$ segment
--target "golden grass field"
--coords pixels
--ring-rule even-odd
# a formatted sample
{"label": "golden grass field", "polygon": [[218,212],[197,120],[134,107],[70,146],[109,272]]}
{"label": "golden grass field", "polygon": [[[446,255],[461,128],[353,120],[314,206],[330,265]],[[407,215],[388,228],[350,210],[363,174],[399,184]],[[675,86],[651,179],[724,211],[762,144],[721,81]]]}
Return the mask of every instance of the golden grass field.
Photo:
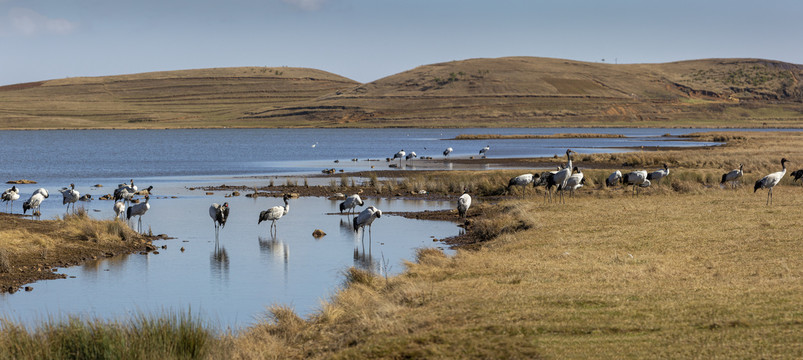
{"label": "golden grass field", "polygon": [[172,128],[273,127],[706,127],[800,127],[803,119],[803,66],[763,59],[707,59],[658,64],[610,64],[535,57],[506,57],[500,58],[472,59],[425,65],[364,84],[320,70],[284,67],[247,67],[186,70],[85,78],[69,78],[0,86],[0,129]]}
{"label": "golden grass field", "polygon": [[[803,226],[803,185],[793,184],[788,176],[775,189],[774,205],[765,206],[767,191],[753,192],[753,182],[765,174],[780,170],[780,157],[790,159],[790,171],[803,167],[803,133],[728,133],[699,135],[729,141],[727,146],[698,150],[661,151],[575,157],[576,166],[594,168],[586,173],[592,180],[564,205],[545,204],[539,192],[522,197],[477,196],[487,177],[445,172],[438,179],[444,188],[468,186],[476,197],[470,213],[481,207],[483,215],[472,218],[471,230],[494,236],[473,250],[460,250],[451,258],[434,249],[421,249],[402,275],[386,278],[351,268],[344,275],[347,285],[322,304],[320,310],[308,319],[299,318],[288,304],[266,304],[265,321],[238,334],[218,333],[198,334],[198,324],[183,327],[190,345],[159,347],[150,354],[146,344],[138,357],[189,357],[250,359],[323,358],[346,359],[452,358],[571,359],[604,358],[803,358],[803,262],[800,230]],[[29,335],[7,325],[0,334],[2,356],[36,358],[34,349],[57,348],[48,338],[63,336],[51,325]],[[604,188],[599,181],[615,168],[625,171],[634,168],[652,169],[667,162],[671,175],[634,197],[620,188]],[[744,162],[746,175],[737,189],[719,188],[719,176]],[[402,180],[398,186],[427,186],[428,179]],[[98,326],[97,334],[105,334],[109,327],[137,328],[139,319],[128,325]],[[171,330],[161,335],[175,337],[177,332]]]}

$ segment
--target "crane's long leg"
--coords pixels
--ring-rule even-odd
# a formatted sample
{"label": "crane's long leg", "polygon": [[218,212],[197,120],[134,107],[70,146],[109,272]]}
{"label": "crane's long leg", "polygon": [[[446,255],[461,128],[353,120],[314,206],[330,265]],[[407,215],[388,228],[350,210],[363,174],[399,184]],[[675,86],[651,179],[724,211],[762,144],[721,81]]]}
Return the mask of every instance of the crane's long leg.
{"label": "crane's long leg", "polygon": [[772,202],[772,197],[773,187],[769,188],[768,195],[767,205],[770,205]]}

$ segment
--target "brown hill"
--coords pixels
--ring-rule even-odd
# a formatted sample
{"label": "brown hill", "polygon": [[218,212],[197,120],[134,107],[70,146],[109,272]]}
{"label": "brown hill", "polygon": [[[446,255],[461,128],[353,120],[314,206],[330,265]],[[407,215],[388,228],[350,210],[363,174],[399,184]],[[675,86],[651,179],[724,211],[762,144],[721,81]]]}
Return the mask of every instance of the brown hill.
{"label": "brown hill", "polygon": [[708,59],[659,64],[636,64],[620,65],[531,57],[510,57],[494,59],[474,59],[427,65],[364,84],[322,71],[291,68],[242,68],[193,70],[106,77],[56,80],[0,87],[0,128],[118,127],[162,128],[167,127],[211,127],[338,126],[361,127],[412,126],[440,127],[506,126],[803,126],[803,65],[756,59]]}
{"label": "brown hill", "polygon": [[[311,101],[310,109],[319,109],[305,114],[306,119],[331,122],[351,126],[662,126],[796,126],[803,117],[803,89],[800,82],[803,66],[779,62],[751,59],[712,59],[659,64],[616,65],[543,58],[513,57],[494,59],[475,59],[427,65]],[[282,110],[266,109],[248,117],[275,116],[281,114]]]}
{"label": "brown hill", "polygon": [[287,108],[359,83],[337,75],[314,69],[292,68],[241,67],[230,68],[172,71],[101,77],[72,78],[4,86],[0,87],[0,128],[169,128],[192,127],[261,126],[263,122],[239,118],[249,111],[269,106]]}

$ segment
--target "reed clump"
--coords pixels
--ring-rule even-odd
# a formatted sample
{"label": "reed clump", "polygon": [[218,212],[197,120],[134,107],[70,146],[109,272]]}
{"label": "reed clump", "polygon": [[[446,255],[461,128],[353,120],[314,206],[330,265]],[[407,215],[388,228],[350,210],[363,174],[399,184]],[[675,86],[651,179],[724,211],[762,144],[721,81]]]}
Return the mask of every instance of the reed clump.
{"label": "reed clump", "polygon": [[203,357],[210,343],[215,341],[215,334],[195,317],[188,313],[153,316],[141,315],[124,323],[113,321],[89,320],[73,317],[63,320],[51,320],[31,330],[5,320],[0,320],[0,358],[27,359],[103,359],[107,358],[128,359],[145,359],[160,358],[183,359]]}

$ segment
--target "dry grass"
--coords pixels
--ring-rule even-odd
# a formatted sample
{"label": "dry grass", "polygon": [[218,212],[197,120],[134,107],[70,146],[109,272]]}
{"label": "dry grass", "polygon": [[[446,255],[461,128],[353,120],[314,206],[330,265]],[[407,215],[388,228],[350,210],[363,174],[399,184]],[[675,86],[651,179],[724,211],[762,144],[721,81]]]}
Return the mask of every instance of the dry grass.
{"label": "dry grass", "polygon": [[[257,325],[236,340],[233,349],[254,347],[254,341],[280,342],[283,355],[294,357],[357,358],[394,358],[417,357],[440,358],[650,358],[654,357],[795,358],[803,356],[800,336],[803,315],[798,305],[803,299],[803,259],[795,255],[803,252],[803,245],[795,235],[803,223],[803,186],[778,185],[775,206],[765,207],[766,192],[754,194],[748,185],[731,191],[706,183],[715,179],[703,175],[729,164],[728,154],[748,153],[748,149],[730,146],[699,153],[681,152],[632,154],[648,164],[661,163],[674,156],[679,164],[709,164],[699,175],[692,168],[674,172],[665,184],[648,189],[637,199],[620,190],[604,189],[583,192],[563,206],[543,205],[540,200],[502,201],[496,207],[499,214],[474,223],[475,229],[496,237],[477,251],[459,251],[452,259],[433,249],[422,250],[405,273],[386,281],[363,271],[349,270],[349,286],[333,296],[316,316],[302,322],[296,320]],[[789,158],[799,158],[794,148],[803,142],[799,134],[750,134],[740,146],[753,148],[753,164],[769,171],[778,152],[789,151]],[[780,138],[788,142],[782,147],[769,146]],[[683,187],[693,187],[693,191],[677,191]]]}

